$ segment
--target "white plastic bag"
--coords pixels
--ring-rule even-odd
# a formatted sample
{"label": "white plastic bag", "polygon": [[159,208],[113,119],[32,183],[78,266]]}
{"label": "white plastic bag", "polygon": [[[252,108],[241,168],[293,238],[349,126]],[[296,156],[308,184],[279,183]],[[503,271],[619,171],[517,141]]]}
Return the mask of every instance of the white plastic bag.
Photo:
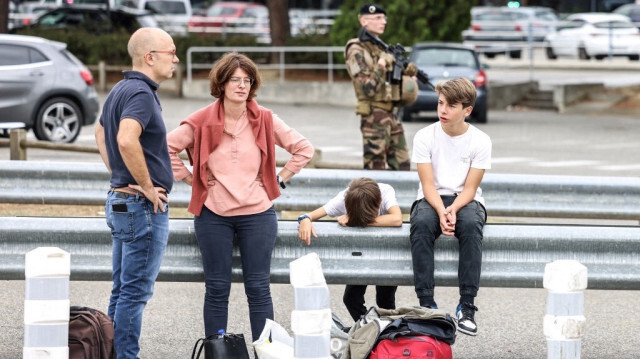
{"label": "white plastic bag", "polygon": [[259,338],[253,344],[259,359],[293,359],[294,355],[294,343],[293,339],[281,325],[269,319],[267,319],[263,330]]}

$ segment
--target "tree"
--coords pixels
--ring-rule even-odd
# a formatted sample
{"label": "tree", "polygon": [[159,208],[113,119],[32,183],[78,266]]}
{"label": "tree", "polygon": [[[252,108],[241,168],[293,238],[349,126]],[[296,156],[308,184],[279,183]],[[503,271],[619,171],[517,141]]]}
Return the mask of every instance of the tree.
{"label": "tree", "polygon": [[[388,21],[385,31],[381,38],[388,44],[400,43],[406,46],[412,46],[415,42],[426,41],[444,41],[459,42],[461,38],[461,32],[469,27],[471,19],[470,9],[473,5],[473,1],[463,0],[451,0],[447,1],[433,0],[412,1],[408,0],[377,0],[377,4],[384,8],[387,13]],[[360,26],[358,19],[358,14],[362,4],[362,0],[345,0],[341,8],[341,14],[337,16],[331,30],[331,43],[336,46],[343,46],[350,39],[356,37]]]}
{"label": "tree", "polygon": [[267,6],[269,10],[270,32],[272,46],[284,46],[286,39],[290,37],[290,24],[289,15],[288,0],[272,0],[267,2]]}
{"label": "tree", "polygon": [[0,11],[0,33],[7,33],[8,31],[9,11],[9,1],[11,0],[0,0],[0,9],[2,9],[2,11]]}

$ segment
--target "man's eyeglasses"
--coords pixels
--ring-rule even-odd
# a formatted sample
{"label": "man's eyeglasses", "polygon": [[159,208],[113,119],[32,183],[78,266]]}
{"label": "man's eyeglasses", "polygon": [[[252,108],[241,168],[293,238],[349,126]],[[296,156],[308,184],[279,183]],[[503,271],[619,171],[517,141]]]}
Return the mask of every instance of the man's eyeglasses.
{"label": "man's eyeglasses", "polygon": [[173,55],[171,56],[176,56],[176,51],[175,49],[173,50],[165,50],[167,51],[156,50],[148,51],[151,53],[165,53]]}
{"label": "man's eyeglasses", "polygon": [[239,85],[242,80],[242,82],[243,84],[248,87],[252,86],[254,80],[251,78],[245,78],[235,77],[231,77],[229,80],[230,83],[237,86]]}

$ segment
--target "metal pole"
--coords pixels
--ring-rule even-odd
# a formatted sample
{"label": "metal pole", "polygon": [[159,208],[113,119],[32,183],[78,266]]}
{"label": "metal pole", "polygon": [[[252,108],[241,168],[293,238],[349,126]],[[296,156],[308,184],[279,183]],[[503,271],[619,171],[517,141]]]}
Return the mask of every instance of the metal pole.
{"label": "metal pole", "polygon": [[611,61],[612,61],[613,53],[613,21],[610,21],[609,24],[609,43],[608,60]]}
{"label": "metal pole", "polygon": [[528,37],[527,41],[530,60],[529,68],[530,78],[530,82],[534,82],[534,64],[533,43],[533,23],[529,21],[528,28]]}
{"label": "metal pole", "polygon": [[328,83],[331,84],[333,83],[333,53],[330,49],[328,52]]}
{"label": "metal pole", "polygon": [[285,49],[281,47],[280,52],[280,65],[279,63],[280,71],[280,82],[281,84],[284,83],[285,79],[285,52],[284,54]]}

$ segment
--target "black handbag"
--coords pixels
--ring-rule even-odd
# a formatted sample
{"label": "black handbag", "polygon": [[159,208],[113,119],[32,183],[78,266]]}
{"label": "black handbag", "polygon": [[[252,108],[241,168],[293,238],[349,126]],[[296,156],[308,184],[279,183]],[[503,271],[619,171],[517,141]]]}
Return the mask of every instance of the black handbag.
{"label": "black handbag", "polygon": [[238,334],[226,333],[211,335],[206,338],[201,338],[196,341],[192,353],[192,359],[199,359],[204,347],[204,359],[249,359],[249,356],[243,334]]}

